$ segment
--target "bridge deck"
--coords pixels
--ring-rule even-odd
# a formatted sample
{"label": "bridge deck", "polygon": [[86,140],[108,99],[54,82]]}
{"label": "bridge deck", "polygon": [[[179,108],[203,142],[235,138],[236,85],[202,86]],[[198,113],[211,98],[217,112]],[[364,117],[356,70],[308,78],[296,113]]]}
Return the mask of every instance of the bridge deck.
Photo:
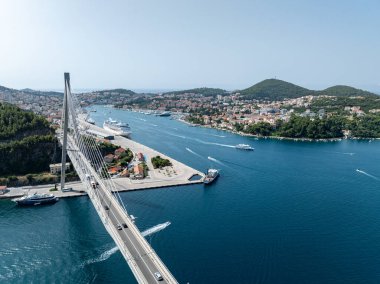
{"label": "bridge deck", "polygon": [[[105,227],[118,246],[136,278],[139,283],[178,283],[153,249],[144,238],[127,213],[122,207],[105,183],[99,176],[91,166],[88,161],[80,151],[70,151],[68,154],[83,184],[87,188],[87,192],[93,204]],[[163,277],[163,281],[158,281],[153,274],[158,271]],[[74,149],[74,142],[72,138],[68,136],[68,146]],[[125,223],[127,227],[120,230],[116,227]],[[95,181],[98,185],[94,186],[91,181]],[[91,180],[88,175],[89,172]]]}

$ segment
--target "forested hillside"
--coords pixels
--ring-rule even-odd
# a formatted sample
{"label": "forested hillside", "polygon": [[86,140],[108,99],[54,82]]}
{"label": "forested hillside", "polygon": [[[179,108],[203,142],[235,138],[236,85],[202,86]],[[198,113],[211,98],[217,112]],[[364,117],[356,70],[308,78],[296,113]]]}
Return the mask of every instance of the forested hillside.
{"label": "forested hillside", "polygon": [[60,157],[60,151],[58,146],[58,142],[54,135],[54,131],[50,127],[48,122],[44,118],[33,113],[24,111],[14,106],[7,104],[0,104],[0,176],[11,175],[19,175],[31,173],[35,173],[49,170],[49,164],[59,161]]}

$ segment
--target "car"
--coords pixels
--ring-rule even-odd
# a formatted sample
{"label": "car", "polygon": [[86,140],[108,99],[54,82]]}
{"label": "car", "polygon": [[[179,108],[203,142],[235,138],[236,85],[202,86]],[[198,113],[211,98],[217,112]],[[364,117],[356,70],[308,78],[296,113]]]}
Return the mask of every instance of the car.
{"label": "car", "polygon": [[162,275],[158,272],[155,272],[154,275],[156,279],[156,280],[160,281],[164,280],[163,279]]}
{"label": "car", "polygon": [[116,224],[118,225],[116,226],[118,230],[122,230],[122,226],[120,224]]}
{"label": "car", "polygon": [[67,187],[69,188],[63,188],[62,191],[65,192],[69,192],[73,190],[71,187]]}
{"label": "car", "polygon": [[122,225],[124,228],[128,228],[127,224],[126,223],[122,223]]}
{"label": "car", "polygon": [[109,210],[109,208],[106,204],[104,207],[105,210]]}

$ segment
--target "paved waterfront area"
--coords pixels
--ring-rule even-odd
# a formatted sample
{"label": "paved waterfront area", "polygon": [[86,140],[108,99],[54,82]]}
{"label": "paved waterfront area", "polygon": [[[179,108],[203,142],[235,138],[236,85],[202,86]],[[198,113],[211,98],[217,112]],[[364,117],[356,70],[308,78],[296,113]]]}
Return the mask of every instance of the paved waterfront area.
{"label": "paved waterfront area", "polygon": [[[113,179],[117,189],[119,192],[158,188],[165,187],[177,186],[201,183],[204,176],[204,174],[176,160],[137,142],[120,136],[115,136],[115,139],[110,142],[124,148],[129,148],[135,155],[140,152],[143,153],[146,162],[149,168],[148,175],[147,177],[141,180],[134,180],[127,178],[117,178]],[[59,198],[72,197],[86,195],[85,188],[80,181],[76,182],[70,182],[66,183],[66,188],[71,188],[75,191],[67,192],[61,192],[60,190],[51,192],[49,190],[54,187],[54,184],[21,187],[15,188],[10,188],[9,192],[3,195],[0,195],[0,199],[9,198],[14,198],[22,196],[26,194],[41,193],[52,193]],[[171,167],[166,167],[163,169],[153,169],[151,158],[158,155],[171,161],[172,165]],[[91,129],[104,133],[111,134],[111,133],[97,126],[87,124],[85,125]],[[190,180],[193,176],[200,175],[200,179],[196,180]],[[58,189],[61,187],[58,184]]]}

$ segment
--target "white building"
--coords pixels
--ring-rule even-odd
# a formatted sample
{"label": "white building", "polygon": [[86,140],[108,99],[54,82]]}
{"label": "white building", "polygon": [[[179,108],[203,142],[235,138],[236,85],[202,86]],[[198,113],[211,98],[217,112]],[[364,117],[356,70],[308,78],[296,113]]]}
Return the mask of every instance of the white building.
{"label": "white building", "polygon": [[[61,172],[61,165],[63,164],[59,163],[56,163],[58,164],[51,164],[49,165],[50,169],[50,173],[52,174],[56,174]],[[67,171],[70,167],[70,163],[66,163],[65,166],[65,171]]]}

